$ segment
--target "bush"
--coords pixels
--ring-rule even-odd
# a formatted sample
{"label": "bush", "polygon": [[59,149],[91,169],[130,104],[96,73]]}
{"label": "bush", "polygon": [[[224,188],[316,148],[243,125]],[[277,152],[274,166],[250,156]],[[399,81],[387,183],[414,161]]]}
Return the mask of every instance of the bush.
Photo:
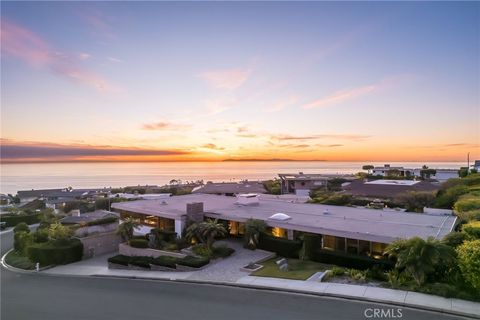
{"label": "bush", "polygon": [[20,222],[13,228],[13,232],[16,233],[21,232],[25,232],[29,233],[30,231],[29,227],[28,226],[25,222]]}
{"label": "bush", "polygon": [[177,260],[177,264],[184,266],[195,268],[199,268],[204,266],[208,264],[210,261],[210,259],[206,257],[201,257],[199,258],[191,256],[186,256],[185,258],[179,259]]}
{"label": "bush", "polygon": [[48,231],[44,229],[37,229],[33,234],[32,232],[33,240],[36,244],[37,243],[47,242],[49,239]]}
{"label": "bush", "polygon": [[480,291],[480,240],[474,240],[472,241],[467,241],[457,248],[458,259],[458,263],[461,271],[465,279],[470,285]]}
{"label": "bush", "polygon": [[153,260],[153,258],[152,257],[144,256],[134,256],[130,258],[129,264],[139,267],[143,268],[150,269],[150,264]]}
{"label": "bush", "polygon": [[27,257],[33,262],[38,262],[42,265],[57,265],[66,264],[81,260],[83,253],[83,245],[80,240],[76,239],[64,240],[58,241],[50,241],[42,243],[33,244],[27,248]]}
{"label": "bush", "polygon": [[443,238],[442,242],[447,245],[453,248],[455,248],[462,244],[465,240],[466,240],[467,236],[465,233],[461,232],[451,232]]}
{"label": "bush", "polygon": [[311,260],[315,252],[321,245],[321,236],[314,234],[305,233],[303,237],[303,244],[300,253],[299,252],[300,259],[305,260]]}
{"label": "bush", "polygon": [[104,218],[99,219],[92,221],[90,221],[85,224],[87,226],[101,225],[110,224],[118,221],[118,218],[116,217],[106,217]]}
{"label": "bush", "polygon": [[23,231],[19,231],[14,234],[14,250],[19,253],[24,254],[25,254],[28,247],[29,246],[34,243],[33,242],[33,238],[31,234],[27,232]]}
{"label": "bush", "polygon": [[231,255],[235,252],[235,250],[226,246],[219,246],[213,248],[213,257],[216,258],[225,258]]}
{"label": "bush", "polygon": [[302,242],[297,240],[290,240],[282,238],[273,237],[264,233],[260,233],[259,240],[258,248],[268,251],[274,252],[283,257],[290,258],[298,258],[300,250],[302,246]]}
{"label": "bush", "polygon": [[374,266],[368,269],[366,274],[367,278],[380,281],[388,281],[385,271],[383,268],[378,266],[379,265],[374,265]]}
{"label": "bush", "polygon": [[205,245],[200,244],[192,247],[192,250],[196,255],[204,257],[212,257],[213,253],[214,252],[205,246]]}
{"label": "bush", "polygon": [[28,225],[34,224],[39,222],[41,214],[3,214],[1,215],[0,216],[0,220],[1,222],[5,222],[6,227],[12,227],[22,222],[26,223]]}
{"label": "bush", "polygon": [[331,270],[332,275],[335,276],[340,276],[344,275],[345,271],[345,269],[340,267],[334,266]]}
{"label": "bush", "polygon": [[128,266],[129,263],[131,259],[131,257],[123,255],[115,255],[117,256],[110,257],[108,260],[109,263],[112,263],[121,265]]}
{"label": "bush", "polygon": [[362,283],[366,281],[367,270],[363,270],[363,271],[355,269],[351,269],[347,270],[347,273],[351,279],[358,282],[362,282]]}
{"label": "bush", "polygon": [[480,221],[474,221],[467,224],[463,225],[462,230],[462,232],[466,234],[467,238],[471,240],[480,239]]}
{"label": "bush", "polygon": [[176,264],[179,259],[179,258],[168,256],[159,256],[161,257],[154,258],[151,262],[151,264],[161,266],[170,268],[174,269],[176,268]]}
{"label": "bush", "polygon": [[392,268],[393,264],[388,260],[384,259],[378,260],[363,256],[359,256],[349,255],[343,253],[326,250],[318,250],[312,258],[313,261],[341,266],[349,268],[353,268],[361,270],[367,269],[376,265],[387,270]]}
{"label": "bush", "polygon": [[129,242],[129,244],[131,247],[138,248],[148,248],[148,241],[145,239],[131,239]]}
{"label": "bush", "polygon": [[467,186],[461,185],[456,185],[451,187],[447,187],[445,190],[445,184],[443,188],[437,193],[437,197],[435,201],[435,207],[443,208],[447,209],[451,209],[460,196],[469,192],[469,190]]}

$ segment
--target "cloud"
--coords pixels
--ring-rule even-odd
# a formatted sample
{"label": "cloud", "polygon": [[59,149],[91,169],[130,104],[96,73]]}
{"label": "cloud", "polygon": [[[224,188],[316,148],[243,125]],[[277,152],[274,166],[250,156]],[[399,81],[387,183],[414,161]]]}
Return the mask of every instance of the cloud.
{"label": "cloud", "polygon": [[309,109],[325,107],[333,105],[353,99],[373,92],[380,87],[377,85],[368,85],[360,87],[338,91],[330,95],[313,101],[303,106],[304,109]]}
{"label": "cloud", "polygon": [[114,31],[114,28],[110,25],[108,16],[106,16],[100,11],[91,7],[86,10],[84,10],[77,13],[82,19],[90,28],[93,33],[98,36],[105,38],[112,39],[117,37]]}
{"label": "cloud", "polygon": [[26,161],[30,160],[53,161],[60,159],[67,160],[80,160],[83,158],[122,156],[171,156],[186,155],[190,153],[189,151],[175,150],[155,149],[133,148],[127,148],[111,146],[97,146],[77,144],[70,145],[36,142],[13,142],[3,143],[7,140],[3,140],[0,149],[1,157],[2,161]]}
{"label": "cloud", "polygon": [[80,60],[86,60],[92,57],[91,56],[91,55],[87,53],[79,53],[78,56]]}
{"label": "cloud", "polygon": [[292,95],[283,100],[278,101],[271,106],[263,110],[266,112],[277,112],[283,110],[288,107],[298,102],[299,100],[298,96]]}
{"label": "cloud", "polygon": [[147,123],[142,125],[142,129],[147,130],[155,131],[156,130],[160,131],[167,130],[182,130],[187,128],[190,126],[183,124],[178,124],[165,121],[161,121],[159,122],[151,123]]}
{"label": "cloud", "polygon": [[244,84],[249,78],[252,72],[252,69],[230,69],[228,70],[213,70],[204,72],[197,75],[197,77],[203,80],[212,87],[218,89],[229,90],[233,90],[238,88]]}
{"label": "cloud", "polygon": [[207,111],[206,115],[214,115],[225,111],[237,104],[237,100],[235,98],[217,97],[219,98],[214,98],[206,100],[205,105],[205,109],[206,107]]}
{"label": "cloud", "polygon": [[89,54],[73,54],[63,53],[57,50],[39,36],[29,30],[10,21],[3,19],[1,25],[2,51],[8,56],[15,57],[35,67],[48,69],[50,72],[66,78],[71,81],[92,87],[102,92],[112,91],[117,90],[109,82],[100,75],[95,72],[84,67],[80,63],[80,61],[88,59]]}
{"label": "cloud", "polygon": [[298,141],[307,140],[330,139],[334,139],[354,141],[358,141],[365,140],[371,137],[366,135],[346,134],[315,134],[313,135],[305,135],[301,136],[289,135],[270,135],[270,139],[278,141],[283,141],[300,140]]}
{"label": "cloud", "polygon": [[107,57],[107,61],[108,60],[112,62],[119,63],[123,63],[124,61],[120,59],[112,57]]}
{"label": "cloud", "polygon": [[212,143],[208,143],[201,146],[201,148],[216,150],[225,150],[225,148],[224,147],[220,147]]}

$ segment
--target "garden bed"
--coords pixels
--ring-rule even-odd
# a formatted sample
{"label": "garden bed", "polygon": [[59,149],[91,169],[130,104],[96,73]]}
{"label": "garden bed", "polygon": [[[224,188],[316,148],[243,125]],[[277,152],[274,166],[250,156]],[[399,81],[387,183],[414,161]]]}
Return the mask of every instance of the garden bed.
{"label": "garden bed", "polygon": [[289,271],[281,271],[276,263],[277,258],[273,258],[262,263],[263,264],[263,268],[250,274],[253,276],[266,277],[281,278],[286,279],[301,280],[305,280],[311,277],[315,273],[320,271],[324,271],[332,267],[330,265],[314,262],[295,259],[287,259]]}

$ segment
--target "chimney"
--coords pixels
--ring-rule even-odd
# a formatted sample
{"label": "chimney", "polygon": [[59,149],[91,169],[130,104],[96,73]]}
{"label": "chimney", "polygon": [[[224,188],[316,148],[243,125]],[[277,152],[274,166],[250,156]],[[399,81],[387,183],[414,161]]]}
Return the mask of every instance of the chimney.
{"label": "chimney", "polygon": [[187,220],[190,222],[202,222],[204,219],[204,203],[202,202],[194,202],[192,203],[187,203],[186,208]]}

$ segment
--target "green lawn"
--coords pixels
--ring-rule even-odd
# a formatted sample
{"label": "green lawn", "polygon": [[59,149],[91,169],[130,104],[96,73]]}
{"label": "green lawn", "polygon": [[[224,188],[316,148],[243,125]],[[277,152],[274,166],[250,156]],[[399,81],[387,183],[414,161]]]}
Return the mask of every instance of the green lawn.
{"label": "green lawn", "polygon": [[35,264],[31,262],[28,258],[19,254],[14,251],[10,251],[6,256],[5,259],[5,263],[13,267],[19,268],[20,269],[31,270],[35,269]]}
{"label": "green lawn", "polygon": [[300,280],[305,280],[312,276],[314,273],[331,269],[331,265],[314,262],[310,261],[306,261],[294,259],[287,259],[289,266],[289,271],[280,271],[278,267],[275,262],[280,259],[277,257],[258,264],[265,266],[261,270],[253,272],[251,275],[254,276],[269,277],[289,279]]}

